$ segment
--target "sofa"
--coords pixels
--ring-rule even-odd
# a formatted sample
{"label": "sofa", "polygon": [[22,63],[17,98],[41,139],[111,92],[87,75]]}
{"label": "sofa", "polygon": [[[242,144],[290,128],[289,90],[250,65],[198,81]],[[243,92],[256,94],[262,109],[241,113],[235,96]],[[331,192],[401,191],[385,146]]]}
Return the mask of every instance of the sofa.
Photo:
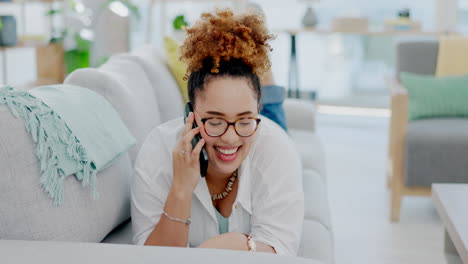
{"label": "sofa", "polygon": [[[0,249],[18,246],[47,248],[46,243],[61,247],[56,241],[74,242],[66,244],[70,251],[82,244],[76,242],[93,243],[85,247],[100,247],[98,243],[127,244],[119,246],[117,251],[125,250],[132,251],[132,238],[130,212],[130,187],[133,163],[145,137],[154,127],[166,121],[183,115],[183,101],[177,85],[166,64],[164,54],[152,46],[146,46],[129,53],[115,55],[99,68],[87,68],[74,71],[65,79],[64,83],[88,88],[104,96],[113,106],[136,139],[136,145],[122,155],[109,167],[99,172],[97,176],[97,190],[101,197],[94,201],[88,190],[72,177],[66,177],[65,184],[64,204],[58,207],[53,204],[39,185],[39,162],[34,153],[34,144],[29,134],[25,131],[23,121],[14,118],[6,106],[0,104],[0,172]],[[290,135],[297,147],[302,159],[305,200],[305,219],[302,240],[298,256],[313,259],[319,263],[333,263],[333,238],[327,194],[324,154],[319,140],[314,132],[315,128],[314,120],[315,110],[312,103],[295,99],[287,99],[284,104]]]}
{"label": "sofa", "polygon": [[[408,91],[399,80],[400,73],[405,72],[422,75],[432,76],[436,75],[439,51],[439,41],[405,41],[398,44],[396,48],[396,76],[388,80],[387,83],[391,97],[391,115],[389,131],[389,145],[387,179],[388,185],[391,189],[391,207],[390,218],[392,222],[399,222],[403,196],[430,196],[432,191],[430,186],[434,183],[468,183],[468,163],[464,160],[468,153],[468,118],[450,117],[427,118],[416,120],[408,120],[409,98]],[[452,65],[458,65],[455,61]]]}

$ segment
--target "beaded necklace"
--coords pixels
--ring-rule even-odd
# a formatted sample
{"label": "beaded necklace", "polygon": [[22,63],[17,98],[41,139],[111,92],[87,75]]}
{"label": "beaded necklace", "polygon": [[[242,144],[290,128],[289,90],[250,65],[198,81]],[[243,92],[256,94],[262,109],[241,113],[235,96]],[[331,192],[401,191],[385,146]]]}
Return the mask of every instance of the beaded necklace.
{"label": "beaded necklace", "polygon": [[232,189],[232,187],[238,175],[238,170],[236,169],[231,176],[224,191],[222,193],[218,194],[211,195],[211,197],[213,201],[222,199],[226,197]]}

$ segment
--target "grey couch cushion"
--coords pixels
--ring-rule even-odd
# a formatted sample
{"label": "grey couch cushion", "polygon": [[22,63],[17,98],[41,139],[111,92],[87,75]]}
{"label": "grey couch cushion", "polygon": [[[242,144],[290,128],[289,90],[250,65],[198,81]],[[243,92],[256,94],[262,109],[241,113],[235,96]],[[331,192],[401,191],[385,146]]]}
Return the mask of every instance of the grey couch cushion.
{"label": "grey couch cushion", "polygon": [[429,119],[413,121],[408,124],[406,158],[406,184],[409,186],[431,186],[432,183],[468,183],[468,119],[454,118],[453,119],[445,118],[443,119]]}
{"label": "grey couch cushion", "polygon": [[416,74],[429,75],[434,75],[435,73],[437,63],[438,49],[439,44],[435,41],[433,42],[423,41],[416,41],[412,42],[402,42],[397,45],[396,54],[396,69],[397,79],[400,72],[408,72]]}
{"label": "grey couch cushion", "polygon": [[118,158],[112,166],[98,173],[97,180],[97,189],[100,196],[99,200],[92,200],[89,188],[85,188],[72,175],[65,179],[64,186],[64,205],[55,208],[52,201],[40,185],[39,162],[35,154],[35,146],[30,135],[26,132],[23,121],[13,117],[6,106],[0,106],[0,127],[4,128],[0,134],[0,239],[77,241],[86,242],[99,242],[114,228],[130,216],[130,192],[129,183],[132,173],[130,160],[127,153]]}

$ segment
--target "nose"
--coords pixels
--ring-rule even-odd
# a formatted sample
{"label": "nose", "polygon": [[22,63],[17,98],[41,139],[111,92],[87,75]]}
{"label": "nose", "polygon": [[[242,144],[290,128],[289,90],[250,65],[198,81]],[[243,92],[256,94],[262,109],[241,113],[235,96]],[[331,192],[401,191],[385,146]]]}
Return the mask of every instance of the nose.
{"label": "nose", "polygon": [[227,130],[221,137],[222,140],[227,143],[232,145],[236,143],[237,141],[239,136],[237,134],[235,130],[234,125],[229,125]]}

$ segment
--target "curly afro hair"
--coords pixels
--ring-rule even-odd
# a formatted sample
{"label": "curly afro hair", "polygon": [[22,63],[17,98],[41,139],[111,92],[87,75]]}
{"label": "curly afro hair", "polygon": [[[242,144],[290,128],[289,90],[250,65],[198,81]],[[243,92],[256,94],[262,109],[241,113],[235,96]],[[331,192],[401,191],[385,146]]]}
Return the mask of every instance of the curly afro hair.
{"label": "curly afro hair", "polygon": [[[252,73],[259,76],[270,69],[271,65],[268,52],[273,50],[267,41],[274,39],[274,35],[268,33],[264,20],[264,16],[259,13],[250,13],[235,15],[230,9],[223,9],[212,12],[203,13],[200,20],[191,27],[187,29],[187,36],[180,50],[181,59],[187,66],[187,74],[198,71],[209,64],[212,68],[209,70],[214,74],[218,74],[220,65],[224,61],[228,62],[232,59],[238,59],[251,68]],[[212,61],[207,63],[207,59]]]}

